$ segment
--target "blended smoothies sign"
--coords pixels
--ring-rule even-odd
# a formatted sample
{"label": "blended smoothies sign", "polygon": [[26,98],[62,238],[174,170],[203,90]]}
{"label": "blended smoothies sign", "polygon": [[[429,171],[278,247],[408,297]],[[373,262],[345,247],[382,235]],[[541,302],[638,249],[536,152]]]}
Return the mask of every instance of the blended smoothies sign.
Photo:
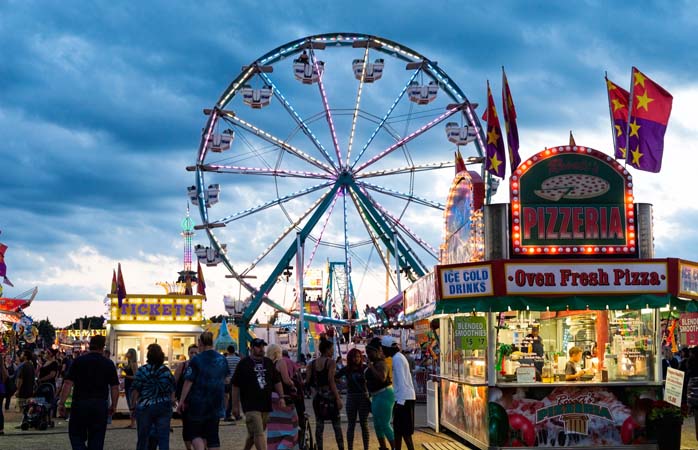
{"label": "blended smoothies sign", "polygon": [[511,178],[510,185],[512,216],[512,242],[513,256],[611,255],[632,256],[637,254],[635,218],[632,177],[622,166],[611,157],[591,148],[566,146],[545,149],[519,166]]}

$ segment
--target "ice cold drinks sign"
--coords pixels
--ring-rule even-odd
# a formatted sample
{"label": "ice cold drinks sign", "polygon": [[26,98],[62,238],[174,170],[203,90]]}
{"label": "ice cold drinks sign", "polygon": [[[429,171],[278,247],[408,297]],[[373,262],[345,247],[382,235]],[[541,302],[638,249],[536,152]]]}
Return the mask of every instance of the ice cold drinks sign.
{"label": "ice cold drinks sign", "polygon": [[493,294],[492,277],[492,270],[491,265],[477,265],[479,266],[455,267],[445,268],[440,271],[441,279],[441,299],[488,296]]}

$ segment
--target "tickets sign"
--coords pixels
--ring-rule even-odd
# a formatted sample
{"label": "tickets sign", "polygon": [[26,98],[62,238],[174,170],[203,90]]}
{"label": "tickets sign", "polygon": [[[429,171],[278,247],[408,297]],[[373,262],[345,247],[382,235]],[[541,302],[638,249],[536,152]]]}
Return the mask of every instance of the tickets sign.
{"label": "tickets sign", "polygon": [[546,149],[520,165],[510,179],[512,206],[512,247],[514,256],[590,254],[615,255],[632,255],[636,253],[636,238],[631,175],[620,164],[603,153],[584,147],[568,146]]}
{"label": "tickets sign", "polygon": [[537,263],[508,263],[504,264],[506,294],[607,294],[644,293],[663,294],[668,292],[668,270],[667,263],[662,261],[644,261],[602,262],[567,261],[563,262]]}

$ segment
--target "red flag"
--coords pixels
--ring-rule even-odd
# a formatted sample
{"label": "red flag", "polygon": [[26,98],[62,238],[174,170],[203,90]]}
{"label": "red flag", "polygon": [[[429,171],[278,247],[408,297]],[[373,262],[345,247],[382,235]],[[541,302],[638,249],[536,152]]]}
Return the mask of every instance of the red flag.
{"label": "red flag", "polygon": [[606,79],[609,105],[609,109],[614,140],[614,158],[626,160],[627,139],[628,117],[629,92],[614,83],[607,78]]}
{"label": "red flag", "polygon": [[521,161],[519,153],[519,139],[516,112],[504,68],[502,67],[503,86],[502,87],[503,109],[509,154],[511,169],[512,173],[517,168]]}
{"label": "red flag", "polygon": [[197,294],[204,296],[206,295],[205,290],[206,286],[202,269],[200,262],[198,262],[197,267]]}
{"label": "red flag", "polygon": [[117,291],[118,301],[118,305],[120,308],[126,295],[126,291],[123,277],[120,263],[118,263],[117,280]]}
{"label": "red flag", "polygon": [[116,272],[117,271],[113,270],[113,275],[111,285],[111,289],[110,293],[113,294],[117,294],[117,281]]}
{"label": "red flag", "polygon": [[630,113],[628,119],[628,146],[626,154],[627,163],[640,170],[656,173],[660,171],[661,167],[665,134],[672,107],[673,97],[669,92],[643,74],[637,68],[632,67],[632,89],[630,99]]}
{"label": "red flag", "polygon": [[488,81],[487,85],[488,101],[487,113],[488,115],[487,121],[486,164],[487,171],[501,178],[505,177],[505,153],[506,153],[499,120],[490,87]]}
{"label": "red flag", "polygon": [[455,170],[456,174],[457,174],[468,169],[467,168],[462,156],[459,150],[455,153]]}

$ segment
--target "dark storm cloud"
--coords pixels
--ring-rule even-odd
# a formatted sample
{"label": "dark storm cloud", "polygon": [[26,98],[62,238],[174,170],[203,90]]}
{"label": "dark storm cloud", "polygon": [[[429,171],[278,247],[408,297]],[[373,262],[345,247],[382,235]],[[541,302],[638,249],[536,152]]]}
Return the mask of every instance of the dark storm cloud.
{"label": "dark storm cloud", "polygon": [[[194,183],[194,176],[183,168],[193,163],[205,119],[201,109],[212,106],[241,68],[275,47],[309,34],[348,31],[379,35],[409,47],[437,61],[472,101],[485,105],[485,80],[489,78],[496,96],[501,88],[501,65],[506,65],[522,131],[580,127],[593,128],[607,116],[603,70],[621,84],[627,84],[631,65],[636,64],[650,74],[662,74],[669,83],[680,84],[696,74],[696,5],[691,2],[636,2],[631,9],[624,4],[535,2],[440,2],[434,5],[415,1],[391,2],[195,2],[76,2],[7,1],[0,4],[0,227],[3,241],[11,245],[12,271],[26,279],[50,270],[41,259],[32,260],[21,255],[46,255],[48,261],[86,244],[108,258],[121,259],[138,252],[180,255],[179,222],[185,211],[185,187]],[[234,234],[235,256],[248,257],[247,243],[257,240],[263,248],[282,230],[257,219],[250,228]],[[274,198],[273,186],[261,178],[247,177],[239,187],[223,176],[208,175],[206,182],[220,181],[223,186],[222,199],[234,199],[239,192],[261,192],[260,198]],[[54,284],[45,295],[55,298],[89,298],[89,294]],[[678,241],[668,240],[657,251],[688,257]],[[296,105],[314,114],[322,109],[316,97],[306,97]],[[248,197],[249,204],[214,210],[211,216],[220,217],[259,203]],[[393,99],[394,91],[375,94]],[[250,142],[262,149],[265,144],[250,138]],[[332,101],[344,104],[334,90]],[[303,89],[298,83],[288,93]]]}

